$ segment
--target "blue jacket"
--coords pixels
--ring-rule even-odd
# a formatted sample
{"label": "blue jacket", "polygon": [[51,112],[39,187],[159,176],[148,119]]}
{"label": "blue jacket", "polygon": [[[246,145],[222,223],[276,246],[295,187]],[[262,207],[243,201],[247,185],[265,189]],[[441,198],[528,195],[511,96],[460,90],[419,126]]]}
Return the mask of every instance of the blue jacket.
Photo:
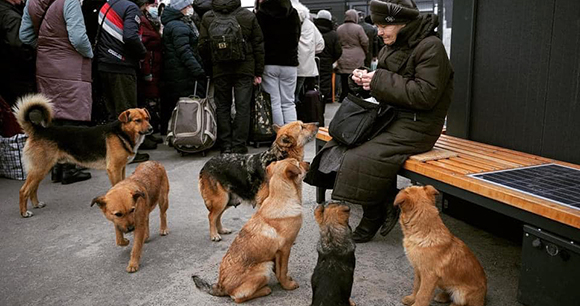
{"label": "blue jacket", "polygon": [[126,0],[110,0],[101,7],[98,20],[99,24],[98,26],[102,25],[98,39],[97,51],[98,69],[100,71],[118,73],[135,74],[139,66],[139,61],[145,57],[147,51],[141,40],[141,32],[140,25],[142,13],[134,2]]}

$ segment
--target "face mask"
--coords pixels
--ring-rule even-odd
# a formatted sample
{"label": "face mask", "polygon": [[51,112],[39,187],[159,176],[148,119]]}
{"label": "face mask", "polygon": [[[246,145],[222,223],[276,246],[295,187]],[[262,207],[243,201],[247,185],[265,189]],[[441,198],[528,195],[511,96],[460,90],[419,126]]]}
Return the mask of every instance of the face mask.
{"label": "face mask", "polygon": [[157,19],[158,17],[158,8],[156,7],[148,7],[147,9],[149,13],[152,17],[153,19]]}
{"label": "face mask", "polygon": [[186,10],[186,14],[184,15],[188,16],[192,16],[194,12],[194,9],[191,7],[190,7]]}

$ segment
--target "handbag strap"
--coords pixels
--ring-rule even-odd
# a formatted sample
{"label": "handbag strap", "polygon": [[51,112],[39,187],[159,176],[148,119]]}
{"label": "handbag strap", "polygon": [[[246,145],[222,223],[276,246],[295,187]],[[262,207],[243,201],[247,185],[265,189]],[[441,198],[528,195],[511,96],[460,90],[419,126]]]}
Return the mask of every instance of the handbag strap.
{"label": "handbag strap", "polygon": [[[100,34],[102,30],[103,25],[106,19],[106,17],[108,13],[112,8],[113,6],[119,2],[119,0],[111,5],[110,4],[108,8],[104,13],[102,21],[101,21],[96,34],[95,41],[92,48],[93,50],[93,52],[95,52],[98,45]],[[108,3],[110,2],[105,2]]]}

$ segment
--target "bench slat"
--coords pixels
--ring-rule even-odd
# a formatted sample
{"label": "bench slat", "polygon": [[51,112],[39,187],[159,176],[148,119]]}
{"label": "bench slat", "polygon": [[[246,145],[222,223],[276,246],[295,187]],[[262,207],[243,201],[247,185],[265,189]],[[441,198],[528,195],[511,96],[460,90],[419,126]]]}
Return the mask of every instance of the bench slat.
{"label": "bench slat", "polygon": [[500,157],[504,157],[508,160],[524,164],[525,165],[532,165],[543,164],[544,162],[540,160],[526,157],[515,154],[513,154],[490,148],[483,147],[479,147],[471,144],[465,144],[454,141],[442,140],[440,143],[449,145],[455,147],[457,147],[468,150],[472,150],[480,153],[485,152],[491,155]]}
{"label": "bench slat", "polygon": [[488,165],[488,164],[470,159],[466,158],[462,156],[463,157],[458,157],[450,158],[449,160],[455,161],[460,163],[474,166],[484,170],[486,172],[490,171],[501,170],[497,167]]}
{"label": "bench slat", "polygon": [[486,172],[486,169],[482,168],[480,168],[472,164],[466,164],[456,160],[444,159],[436,161],[447,164],[451,166],[459,168],[464,170],[469,171],[469,174],[477,173]]}
{"label": "bench slat", "polygon": [[443,163],[439,161],[429,161],[425,163],[431,165],[451,171],[455,173],[465,175],[470,174],[470,171],[449,165],[445,163]]}
{"label": "bench slat", "polygon": [[442,144],[436,143],[436,147],[444,149],[453,151],[467,155],[493,161],[501,164],[506,168],[515,168],[523,166],[523,164],[515,162],[510,161],[493,156],[494,157],[484,154],[478,153],[468,150],[458,148]]}

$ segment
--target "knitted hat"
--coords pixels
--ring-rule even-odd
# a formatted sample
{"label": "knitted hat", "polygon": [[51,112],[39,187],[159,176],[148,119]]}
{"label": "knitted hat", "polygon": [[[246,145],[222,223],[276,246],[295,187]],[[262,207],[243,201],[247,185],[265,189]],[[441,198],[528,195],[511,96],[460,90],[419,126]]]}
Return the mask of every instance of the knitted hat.
{"label": "knitted hat", "polygon": [[320,10],[317,14],[316,18],[319,19],[326,19],[330,21],[332,20],[332,16],[330,12],[326,10]]}
{"label": "knitted hat", "polygon": [[180,11],[189,5],[192,5],[193,1],[194,0],[171,0],[171,2],[169,6],[175,9]]}
{"label": "knitted hat", "polygon": [[417,18],[419,14],[418,8],[413,0],[371,0],[370,5],[371,17],[374,24],[381,25],[405,24]]}

